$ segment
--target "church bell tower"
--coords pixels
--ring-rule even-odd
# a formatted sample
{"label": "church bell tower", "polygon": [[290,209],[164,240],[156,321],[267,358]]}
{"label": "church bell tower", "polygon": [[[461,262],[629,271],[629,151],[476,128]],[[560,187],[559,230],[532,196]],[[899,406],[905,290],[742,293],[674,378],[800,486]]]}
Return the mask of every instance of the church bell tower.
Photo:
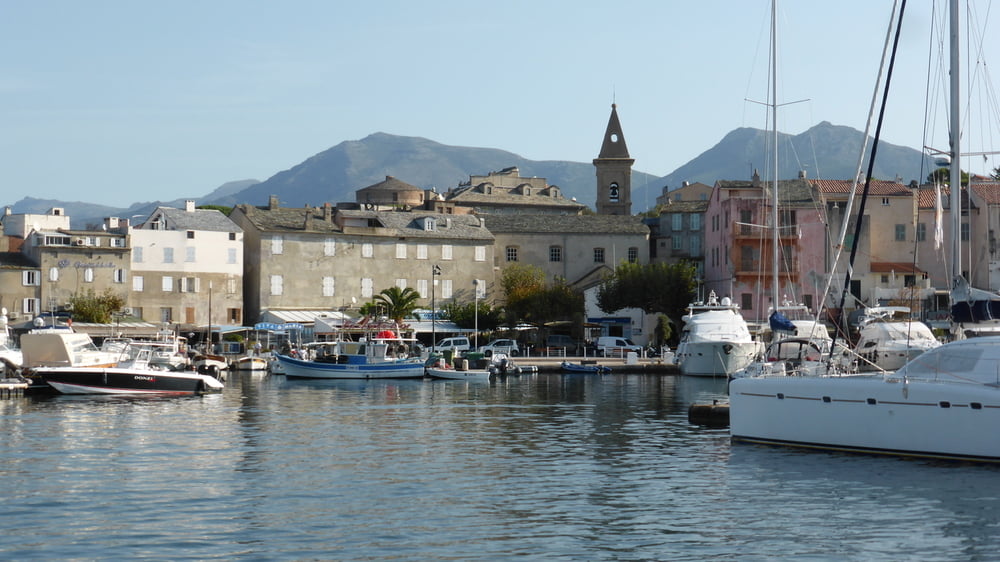
{"label": "church bell tower", "polygon": [[597,214],[610,215],[631,215],[631,168],[635,160],[630,158],[616,110],[616,104],[612,104],[612,109],[599,156],[592,161],[596,169],[597,187],[596,210]]}

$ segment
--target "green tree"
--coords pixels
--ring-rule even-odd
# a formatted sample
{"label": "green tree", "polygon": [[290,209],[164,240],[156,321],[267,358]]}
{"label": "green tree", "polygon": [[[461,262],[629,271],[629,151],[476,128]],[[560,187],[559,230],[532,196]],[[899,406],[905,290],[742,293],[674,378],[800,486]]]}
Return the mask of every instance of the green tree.
{"label": "green tree", "polygon": [[85,294],[76,293],[68,299],[72,309],[75,321],[94,323],[110,323],[114,312],[121,310],[124,306],[126,301],[124,297],[115,293],[110,287],[100,294],[96,294],[94,290],[90,288]]}
{"label": "green tree", "polygon": [[[928,174],[927,178],[927,182],[932,184],[936,182],[943,184],[950,184],[950,167],[939,167]],[[962,185],[968,185],[969,181],[969,174],[963,171],[961,174],[962,178]]]}
{"label": "green tree", "polygon": [[696,285],[695,268],[693,264],[685,263],[673,264],[657,263],[647,264],[623,263],[603,281],[598,291],[597,304],[605,312],[610,312],[624,308],[638,308],[647,313],[661,313],[678,322],[695,294]]}
{"label": "green tree", "polygon": [[410,316],[417,307],[417,302],[421,297],[420,293],[411,288],[400,289],[399,287],[394,286],[383,290],[374,298],[374,303],[378,310],[394,321],[398,328],[406,317]]}
{"label": "green tree", "polygon": [[479,331],[494,331],[501,323],[501,317],[502,309],[491,306],[480,299],[478,303],[478,319],[476,313],[476,302],[471,302],[462,304],[456,303],[449,303],[443,307],[445,313],[452,322],[464,329],[472,329],[478,326]]}
{"label": "green tree", "polygon": [[505,297],[504,316],[505,323],[512,327],[526,318],[531,312],[537,301],[534,297],[545,289],[545,275],[543,270],[536,266],[528,264],[516,264],[506,268],[501,276],[500,285]]}

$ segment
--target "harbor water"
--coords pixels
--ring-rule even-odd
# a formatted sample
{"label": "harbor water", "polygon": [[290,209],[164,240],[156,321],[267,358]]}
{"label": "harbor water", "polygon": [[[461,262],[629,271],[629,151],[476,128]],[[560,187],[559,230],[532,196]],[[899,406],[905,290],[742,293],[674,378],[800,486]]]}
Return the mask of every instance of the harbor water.
{"label": "harbor water", "polygon": [[994,560],[1000,550],[1000,468],[793,450],[730,444],[728,430],[695,427],[686,420],[689,403],[725,399],[725,380],[617,373],[609,375],[532,374],[489,383],[450,381],[298,381],[234,373],[222,394],[191,398],[27,397],[0,401],[1,459],[5,497],[0,523],[0,554],[4,559],[327,560],[695,560],[716,559]]}

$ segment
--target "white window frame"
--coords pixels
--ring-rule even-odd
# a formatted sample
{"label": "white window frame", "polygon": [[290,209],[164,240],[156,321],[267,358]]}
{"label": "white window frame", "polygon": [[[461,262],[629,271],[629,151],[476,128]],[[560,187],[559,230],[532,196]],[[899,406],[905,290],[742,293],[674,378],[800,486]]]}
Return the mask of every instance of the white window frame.
{"label": "white window frame", "polygon": [[90,283],[94,282],[95,274],[93,268],[88,267],[84,269],[84,282]]}
{"label": "white window frame", "polygon": [[374,294],[373,290],[374,284],[372,278],[361,278],[361,294],[362,298],[371,298]]}
{"label": "white window frame", "polygon": [[227,248],[227,264],[232,264],[234,265],[238,263],[238,248]]}
{"label": "white window frame", "polygon": [[279,296],[283,295],[283,276],[275,274],[270,276],[270,296]]}
{"label": "white window frame", "polygon": [[168,293],[173,292],[174,285],[172,276],[163,276],[161,283],[161,287],[162,291]]}
{"label": "white window frame", "polygon": [[185,247],[185,262],[192,263],[196,262],[196,247],[192,246]]}
{"label": "white window frame", "polygon": [[422,298],[429,298],[430,294],[428,291],[428,281],[425,279],[418,279],[416,282],[416,291],[420,294]]}
{"label": "white window frame", "polygon": [[474,261],[481,262],[486,260],[486,246],[475,246]]}
{"label": "white window frame", "polygon": [[425,244],[418,244],[416,247],[417,259],[424,260],[428,259],[428,246]]}
{"label": "white window frame", "polygon": [[132,261],[135,263],[143,263],[143,247],[139,246],[140,247],[132,247]]}
{"label": "white window frame", "polygon": [[271,238],[271,255],[279,255],[283,254],[283,238],[279,235],[273,235]]}
{"label": "white window frame", "polygon": [[22,285],[27,286],[40,286],[40,280],[41,272],[38,270],[26,270],[22,272]]}
{"label": "white window frame", "polygon": [[324,241],[324,256],[332,257],[336,255],[336,238],[326,238]]}
{"label": "white window frame", "polygon": [[449,244],[442,244],[441,249],[442,255],[441,260],[453,260],[453,246]]}
{"label": "white window frame", "polygon": [[144,288],[144,276],[132,276],[132,292],[143,292]]}
{"label": "white window frame", "polygon": [[403,278],[399,278],[395,279],[395,286],[402,290],[406,289],[407,285],[407,279]]}
{"label": "white window frame", "polygon": [[443,279],[442,284],[441,297],[444,299],[448,299],[452,298],[453,294],[453,284],[451,279]]}
{"label": "white window frame", "polygon": [[327,297],[331,297],[335,296],[335,278],[331,276],[323,276],[321,285],[322,291],[322,296]]}
{"label": "white window frame", "polygon": [[54,266],[49,268],[49,272],[48,277],[49,282],[57,282],[59,278],[59,268]]}
{"label": "white window frame", "polygon": [[407,244],[403,243],[396,243],[395,252],[397,259],[407,259]]}
{"label": "white window frame", "polygon": [[125,269],[120,268],[116,268],[113,273],[113,283],[124,283],[126,279]]}
{"label": "white window frame", "polygon": [[163,247],[163,263],[174,263],[174,253],[172,247]]}
{"label": "white window frame", "polygon": [[362,258],[374,258],[374,244],[367,242],[362,244],[362,251],[361,249]]}

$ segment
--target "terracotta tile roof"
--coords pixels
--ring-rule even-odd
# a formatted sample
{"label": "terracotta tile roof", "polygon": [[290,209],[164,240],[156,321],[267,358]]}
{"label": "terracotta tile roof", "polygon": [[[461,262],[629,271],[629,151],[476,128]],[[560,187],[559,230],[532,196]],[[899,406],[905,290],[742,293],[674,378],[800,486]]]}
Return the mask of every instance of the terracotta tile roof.
{"label": "terracotta tile roof", "polygon": [[973,183],[971,185],[973,190],[980,199],[989,205],[996,205],[1000,204],[1000,182],[992,181]]}
{"label": "terracotta tile roof", "polygon": [[[876,196],[912,196],[912,189],[906,185],[895,181],[877,180],[871,180],[869,187],[869,194]],[[812,184],[824,195],[849,194],[854,182],[849,180],[807,180]],[[859,184],[856,190],[856,194],[860,195],[863,191],[864,184]]]}
{"label": "terracotta tile roof", "polygon": [[873,273],[890,273],[894,272],[898,274],[923,273],[925,272],[911,263],[895,262],[871,262],[870,267],[870,271]]}

